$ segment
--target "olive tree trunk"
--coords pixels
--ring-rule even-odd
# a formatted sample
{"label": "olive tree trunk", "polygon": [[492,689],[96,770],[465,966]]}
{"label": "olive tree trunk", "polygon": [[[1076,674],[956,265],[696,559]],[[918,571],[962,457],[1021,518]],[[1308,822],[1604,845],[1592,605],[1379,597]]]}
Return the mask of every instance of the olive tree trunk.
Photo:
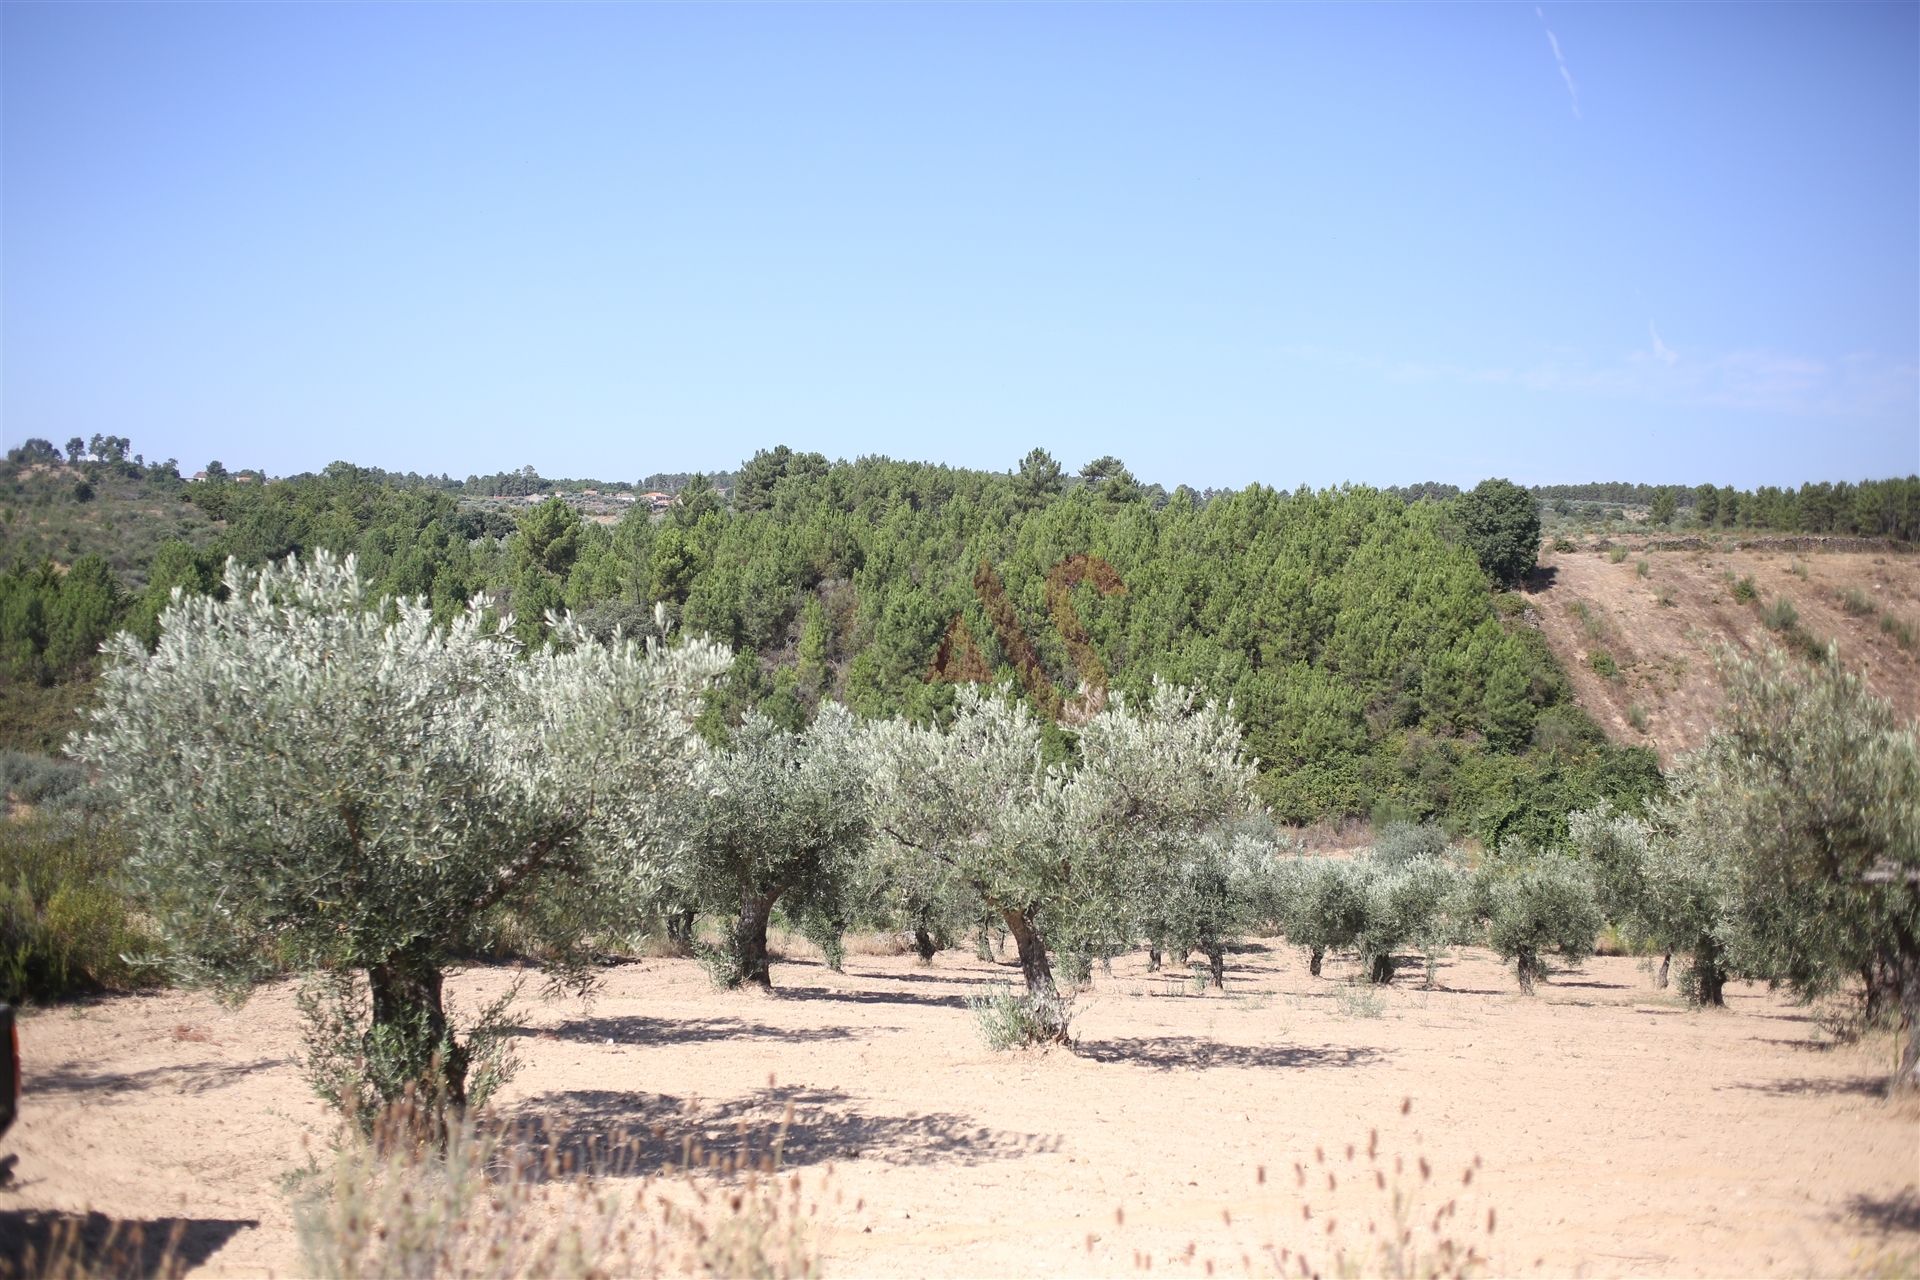
{"label": "olive tree trunk", "polygon": [[1534,994],[1537,982],[1544,976],[1544,966],[1535,950],[1531,948],[1521,948],[1516,955],[1516,971],[1521,990],[1528,995]]}
{"label": "olive tree trunk", "polygon": [[916,926],[914,933],[914,947],[922,965],[930,965],[939,948],[934,939],[924,926]]}
{"label": "olive tree trunk", "polygon": [[1892,1086],[1894,1093],[1920,1092],[1920,959],[1909,957],[1902,966],[1900,989],[1901,1019],[1906,1038]]}
{"label": "olive tree trunk", "polygon": [[1325,948],[1316,946],[1309,949],[1309,971],[1311,976],[1318,977],[1322,975],[1322,970],[1325,954]]}
{"label": "olive tree trunk", "polygon": [[455,1039],[444,1010],[442,973],[436,960],[425,947],[411,947],[393,953],[368,969],[373,1019],[365,1051],[369,1062],[380,1066],[378,1086],[387,1101],[397,1101],[411,1086],[421,1103],[437,1111],[442,1107],[456,1111],[465,1108],[468,1053]]}
{"label": "olive tree trunk", "polygon": [[768,952],[767,932],[772,910],[785,888],[779,888],[768,892],[758,892],[748,889],[742,891],[740,911],[733,930],[734,972],[728,983],[731,988],[753,983],[766,991],[771,989],[770,964]]}
{"label": "olive tree trunk", "polygon": [[1036,1019],[1044,1029],[1041,1039],[1062,1042],[1067,1040],[1067,1030],[1062,1003],[1058,995],[1044,938],[1022,910],[1004,909],[1002,915],[1017,946],[1018,956]]}
{"label": "olive tree trunk", "polygon": [[667,937],[670,944],[681,954],[692,954],[694,947],[694,928],[696,920],[696,912],[690,908],[669,912],[665,919]]}

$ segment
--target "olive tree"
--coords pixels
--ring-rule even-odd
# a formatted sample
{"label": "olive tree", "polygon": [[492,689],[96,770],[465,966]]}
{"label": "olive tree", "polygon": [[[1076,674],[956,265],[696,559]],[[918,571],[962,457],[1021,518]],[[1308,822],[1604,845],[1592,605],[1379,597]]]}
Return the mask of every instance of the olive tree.
{"label": "olive tree", "polygon": [[873,725],[867,737],[876,820],[883,838],[902,849],[944,863],[1005,925],[1015,942],[1039,1038],[1064,1041],[1067,1021],[1054,982],[1051,953],[1058,949],[1092,955],[1125,938],[1136,904],[1129,899],[1147,861],[1167,859],[1179,842],[1250,810],[1253,770],[1230,710],[1197,701],[1191,692],[1158,681],[1137,710],[1121,695],[1077,730],[1074,760],[1050,766],[1043,756],[1041,726],[1026,707],[1006,695],[962,686],[949,726],[920,726],[898,719]]}
{"label": "olive tree", "polygon": [[786,896],[790,912],[835,916],[867,842],[869,825],[860,739],[849,711],[837,703],[824,703],[814,723],[801,733],[787,731],[757,713],[748,715],[725,749],[710,754],[692,791],[693,805],[683,856],[686,877],[705,907],[733,915],[725,950],[715,959],[716,976],[728,986],[771,986],[767,931],[774,907]]}
{"label": "olive tree", "polygon": [[1150,967],[1157,968],[1162,952],[1181,960],[1191,950],[1200,950],[1208,959],[1212,986],[1224,989],[1226,946],[1252,929],[1270,900],[1274,871],[1275,842],[1259,830],[1226,828],[1197,833],[1176,843],[1171,858],[1151,869],[1138,897],[1141,924],[1151,950]]}
{"label": "olive tree", "polygon": [[1687,795],[1691,784],[1679,778],[1667,798],[1653,805],[1651,821],[1620,813],[1607,804],[1569,815],[1566,849],[1586,866],[1593,878],[1598,905],[1606,920],[1632,941],[1657,947],[1662,953],[1656,984],[1665,987],[1674,954],[1688,957],[1680,982],[1683,995],[1694,1004],[1722,1006],[1738,930],[1731,867],[1733,850],[1718,819],[1709,820],[1699,801]]}
{"label": "olive tree", "polygon": [[1889,704],[1871,694],[1857,675],[1842,670],[1831,650],[1824,663],[1805,665],[1774,652],[1758,660],[1724,659],[1727,710],[1721,726],[1702,748],[1679,762],[1670,820],[1683,838],[1712,839],[1723,849],[1737,931],[1731,947],[1744,970],[1786,982],[1815,997],[1857,977],[1883,999],[1897,995],[1907,1036],[1894,1078],[1896,1089],[1920,1089],[1920,762],[1914,727],[1898,720]]}
{"label": "olive tree", "polygon": [[691,720],[729,655],[703,640],[678,646],[582,643],[566,619],[553,619],[560,648],[527,654],[475,604],[441,627],[424,600],[371,598],[353,563],[325,555],[256,570],[228,561],[225,598],[174,593],[152,654],[129,634],[111,641],[98,704],[69,750],[96,769],[138,844],[128,863],[183,979],[216,983],[236,993],[286,968],[316,977],[343,997],[365,982],[366,997],[331,1003],[335,1032],[358,1031],[343,1075],[315,1080],[341,1106],[388,1101],[415,1087],[456,1107],[466,1103],[471,1044],[451,1025],[441,989],[446,965],[471,950],[505,911],[562,961],[576,955],[600,905],[645,876],[665,840],[669,797],[685,785],[696,754]]}
{"label": "olive tree", "polygon": [[1456,861],[1441,839],[1438,853],[1423,839],[1356,858],[1301,858],[1283,864],[1284,897],[1283,926],[1289,941],[1308,949],[1310,973],[1319,977],[1326,952],[1339,949],[1357,951],[1366,981],[1384,984],[1393,981],[1396,951],[1411,945],[1426,958],[1430,981],[1441,954],[1455,939],[1463,877]]}
{"label": "olive tree", "polygon": [[1511,841],[1479,868],[1471,891],[1477,913],[1487,926],[1490,944],[1503,959],[1514,961],[1520,988],[1530,994],[1547,974],[1546,955],[1553,952],[1575,963],[1591,955],[1603,921],[1592,874],[1584,864],[1563,850],[1537,851]]}

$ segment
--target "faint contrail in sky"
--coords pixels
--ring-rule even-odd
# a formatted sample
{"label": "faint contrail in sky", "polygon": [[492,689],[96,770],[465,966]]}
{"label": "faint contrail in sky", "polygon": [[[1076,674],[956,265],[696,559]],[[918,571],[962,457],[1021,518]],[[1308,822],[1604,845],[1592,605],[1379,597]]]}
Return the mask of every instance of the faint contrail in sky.
{"label": "faint contrail in sky", "polygon": [[1573,113],[1578,120],[1583,118],[1581,112],[1576,84],[1567,64],[1556,36],[1548,24],[1540,7],[1536,5],[1535,10],[1543,25],[1560,74],[1565,84],[1570,97]]}

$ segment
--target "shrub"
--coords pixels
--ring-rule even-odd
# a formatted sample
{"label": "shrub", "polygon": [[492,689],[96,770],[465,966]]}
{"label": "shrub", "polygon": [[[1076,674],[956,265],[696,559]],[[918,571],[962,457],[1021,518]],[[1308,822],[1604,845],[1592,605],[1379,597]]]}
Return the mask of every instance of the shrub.
{"label": "shrub", "polygon": [[1641,705],[1636,703],[1629,706],[1627,713],[1627,719],[1635,730],[1642,733],[1646,733],[1649,721],[1647,710]]}
{"label": "shrub", "polygon": [[1915,644],[1915,629],[1911,624],[1890,614],[1881,616],[1880,627],[1881,631],[1893,638],[1902,649],[1912,649]]}
{"label": "shrub", "polygon": [[1649,562],[1643,558],[1636,562],[1636,573],[1639,578],[1648,578],[1650,575],[1650,567]]}
{"label": "shrub", "polygon": [[1616,662],[1608,652],[1596,649],[1589,656],[1589,666],[1596,673],[1610,680],[1616,678],[1619,672]]}
{"label": "shrub", "polygon": [[1791,601],[1785,597],[1776,597],[1762,613],[1761,620],[1764,626],[1776,632],[1792,632],[1798,625],[1798,617],[1797,610]]}
{"label": "shrub", "polygon": [[0,753],[0,794],[20,803],[37,806],[58,801],[81,788],[86,782],[85,771],[78,766],[42,755],[8,751]]}
{"label": "shrub", "polygon": [[1057,992],[1016,991],[1005,984],[993,984],[981,996],[967,996],[967,1004],[984,1043],[995,1052],[1059,1042],[1063,1037],[1063,1029],[1070,1023],[1072,998]]}
{"label": "shrub", "polygon": [[1560,535],[1554,539],[1552,545],[1555,553],[1570,553],[1577,549],[1576,544],[1570,539]]}
{"label": "shrub", "polygon": [[1842,592],[1840,598],[1844,611],[1851,616],[1869,616],[1878,611],[1875,603],[1864,591],[1857,587],[1852,587]]}
{"label": "shrub", "polygon": [[1624,562],[1628,554],[1627,548],[1623,546],[1613,546],[1608,550],[1607,557],[1610,563],[1618,564]]}
{"label": "shrub", "polygon": [[1750,603],[1757,599],[1757,587],[1753,578],[1748,575],[1738,578],[1734,583],[1732,589],[1733,598],[1740,603]]}
{"label": "shrub", "polygon": [[154,981],[159,974],[146,957],[156,946],[128,899],[123,879],[124,841],[119,829],[86,815],[43,813],[0,821],[0,1000],[50,999],[85,991],[136,986]]}
{"label": "shrub", "polygon": [[1581,863],[1560,852],[1534,852],[1511,843],[1481,868],[1474,891],[1479,911],[1488,926],[1490,944],[1503,958],[1514,962],[1521,989],[1530,994],[1548,973],[1544,957],[1551,952],[1575,962],[1590,956],[1603,923],[1592,874]]}

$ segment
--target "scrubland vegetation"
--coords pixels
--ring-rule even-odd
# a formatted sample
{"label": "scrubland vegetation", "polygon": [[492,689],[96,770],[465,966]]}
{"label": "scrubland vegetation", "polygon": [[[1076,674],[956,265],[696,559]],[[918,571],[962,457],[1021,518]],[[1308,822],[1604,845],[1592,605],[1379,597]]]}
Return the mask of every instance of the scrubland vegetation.
{"label": "scrubland vegetation", "polygon": [[[12,566],[0,580],[0,663],[13,683],[86,692],[68,763],[14,751],[0,758],[11,815],[0,834],[0,982],[15,1000],[170,981],[235,995],[296,978],[308,1082],[347,1121],[338,1176],[303,1211],[310,1267],[329,1275],[486,1270],[485,1249],[508,1271],[687,1270],[796,1275],[813,1267],[788,1180],[757,1164],[638,1191],[648,1235],[595,1184],[562,1216],[487,1109],[513,1076],[517,985],[477,1008],[455,1007],[446,976],[479,957],[525,961],[565,992],[591,993],[607,958],[650,936],[699,953],[718,986],[779,990],[769,930],[790,929],[839,969],[849,934],[890,930],[930,962],[947,949],[1013,947],[1021,982],[968,996],[979,1034],[995,1050],[1074,1043],[1077,996],[1123,955],[1175,973],[1198,951],[1197,985],[1231,993],[1244,939],[1281,938],[1316,980],[1331,956],[1353,958],[1353,1014],[1378,1013],[1376,989],[1425,985],[1464,948],[1490,948],[1529,996],[1610,936],[1649,958],[1693,1006],[1719,1006],[1739,979],[1852,1003],[1851,1024],[1903,1032],[1891,1088],[1920,1090],[1920,765],[1913,726],[1806,630],[1793,601],[1744,593],[1782,649],[1717,656],[1727,710],[1709,738],[1662,774],[1651,751],[1611,744],[1573,702],[1570,681],[1519,595],[1541,543],[1536,497],[1502,480],[1433,501],[1368,490],[1153,494],[1107,458],[1071,485],[1039,450],[1007,476],[771,451],[743,466],[730,500],[694,481],[667,515],[592,524],[554,497],[504,528],[439,485],[341,468],[273,485],[216,478],[183,489],[217,534],[167,543],[125,583],[102,556]],[[1373,818],[1365,849],[1310,851],[1300,824]],[[1847,491],[1845,510],[1899,523],[1904,481]],[[12,475],[16,493],[86,466],[132,482],[123,456]],[[1621,667],[1595,642],[1586,666],[1610,681]],[[1840,594],[1834,608],[1874,617],[1871,598]],[[11,740],[44,743],[41,720]]]}

